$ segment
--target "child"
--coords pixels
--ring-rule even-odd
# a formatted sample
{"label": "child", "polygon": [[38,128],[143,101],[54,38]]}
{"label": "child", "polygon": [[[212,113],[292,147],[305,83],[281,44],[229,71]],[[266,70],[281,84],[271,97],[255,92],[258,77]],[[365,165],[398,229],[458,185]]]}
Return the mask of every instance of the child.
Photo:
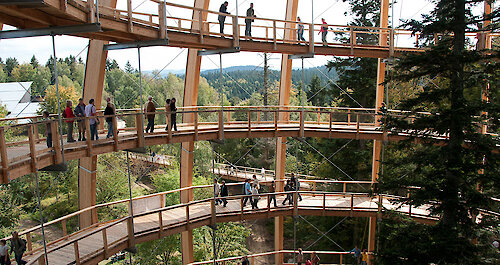
{"label": "child", "polygon": [[6,244],[6,240],[0,240],[0,265],[10,265],[9,250],[8,246]]}
{"label": "child", "polygon": [[[46,141],[47,147],[51,148],[52,146],[52,139],[51,122],[48,122],[46,124]],[[49,112],[48,111],[44,111],[43,114],[43,119],[47,121],[50,121],[49,114]]]}
{"label": "child", "polygon": [[368,261],[368,256],[367,249],[363,249],[362,253],[361,254],[361,265],[367,265]]}

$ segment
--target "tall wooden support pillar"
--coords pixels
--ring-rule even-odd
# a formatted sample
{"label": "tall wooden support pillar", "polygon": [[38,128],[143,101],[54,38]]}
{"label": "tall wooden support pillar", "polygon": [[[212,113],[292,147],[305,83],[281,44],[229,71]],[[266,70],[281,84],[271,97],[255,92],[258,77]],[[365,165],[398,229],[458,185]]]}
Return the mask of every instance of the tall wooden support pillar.
{"label": "tall wooden support pillar", "polygon": [[[379,57],[378,62],[376,96],[376,103],[375,107],[377,112],[378,112],[384,101],[384,91],[385,91],[383,83],[385,80],[385,76],[386,64]],[[372,181],[374,182],[378,181],[379,176],[380,166],[381,151],[383,142],[380,140],[375,140],[373,147],[372,176]],[[377,219],[376,217],[370,217],[369,224],[368,251],[373,252],[375,249],[376,227]],[[381,0],[380,15],[380,28],[388,28],[389,6],[389,0]],[[382,46],[388,46],[388,35],[389,33],[382,29],[379,38],[379,44]],[[369,259],[369,264],[373,264],[373,260]],[[380,125],[381,123],[377,119],[376,124]]]}
{"label": "tall wooden support pillar", "polygon": [[[197,105],[198,90],[199,84],[201,64],[201,58],[198,54],[198,49],[189,49],[188,52],[187,62],[185,78],[185,84],[183,106],[185,107]],[[193,186],[193,176],[194,142],[182,142],[181,147],[180,182],[181,188]],[[187,264],[194,262],[193,247],[193,236],[192,229],[181,233],[182,263]],[[180,197],[181,203],[187,203],[193,200],[193,190],[181,191]],[[194,0],[194,8],[208,9],[209,5],[209,0]],[[207,17],[207,13],[203,12],[203,17],[200,17],[200,12],[193,12],[193,18],[196,22],[200,20],[206,21]],[[183,122],[186,123],[194,122],[194,114],[184,114],[183,118]],[[192,23],[192,30],[200,30],[200,23]]]}
{"label": "tall wooden support pillar", "polygon": [[[292,60],[288,59],[288,54],[282,54],[280,90],[279,93],[279,106],[288,106],[290,101],[290,93],[292,82],[291,78],[292,70]],[[278,192],[282,192],[284,186],[282,181],[285,177],[286,155],[286,147],[287,137],[278,137],[277,140],[276,163],[276,179],[277,183],[276,190]],[[275,232],[274,239],[275,251],[283,250],[283,225],[284,219],[281,215],[280,217],[275,217]],[[286,20],[290,20],[295,21],[297,18],[297,14],[298,0],[287,0],[286,13]],[[285,30],[284,40],[295,40],[296,38],[295,30]],[[279,120],[284,121],[288,121],[290,116],[286,113],[279,113]],[[278,254],[275,257],[275,264],[279,265],[283,264],[283,256]],[[285,23],[285,28],[290,28],[294,27],[294,24]]]}
{"label": "tall wooden support pillar", "polygon": [[[95,99],[96,110],[100,108],[105,74],[105,67],[107,56],[107,52],[102,49],[107,42],[99,40],[90,40],[89,43],[85,75],[83,95],[84,102],[87,104],[91,98]],[[79,208],[81,209],[96,205],[96,185],[97,155],[90,156],[79,159],[78,181],[79,195]],[[81,229],[89,226],[97,222],[97,216],[95,212],[87,212],[79,215],[80,227]]]}
{"label": "tall wooden support pillar", "polygon": [[[84,83],[83,98],[86,105],[90,99],[94,97],[96,109],[100,109],[104,84],[105,68],[107,57],[107,52],[102,48],[109,42],[98,40],[90,40],[89,42]],[[79,208],[81,209],[96,205],[96,182],[97,156],[79,158],[78,180],[79,202]],[[79,215],[79,219],[80,229],[87,227],[97,222],[97,213],[93,211]],[[116,7],[116,0],[103,0],[100,4],[114,8]]]}

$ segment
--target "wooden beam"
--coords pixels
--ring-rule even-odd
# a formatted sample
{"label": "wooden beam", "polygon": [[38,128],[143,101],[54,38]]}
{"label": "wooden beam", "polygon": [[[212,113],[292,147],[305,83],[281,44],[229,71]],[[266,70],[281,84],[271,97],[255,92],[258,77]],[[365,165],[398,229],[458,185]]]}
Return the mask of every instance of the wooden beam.
{"label": "wooden beam", "polygon": [[[281,77],[279,95],[279,102],[280,106],[288,106],[290,102],[290,94],[292,82],[291,78],[293,61],[288,58],[288,54],[282,54],[281,73]],[[283,180],[285,177],[286,155],[286,147],[287,137],[278,137],[276,142],[277,146],[276,153],[276,191],[279,192],[283,191]],[[283,250],[283,217],[275,217],[275,233],[274,237],[275,247],[275,251]],[[286,9],[286,20],[290,20],[295,21],[297,18],[298,0],[287,0]],[[294,30],[285,30],[284,39],[287,40],[295,40],[297,37]],[[278,116],[280,121],[289,121],[289,114],[281,111]],[[279,255],[275,255],[275,264],[279,265],[283,264],[283,256],[278,254]],[[285,23],[285,28],[290,28],[294,26],[289,23]]]}
{"label": "wooden beam", "polygon": [[[91,39],[89,42],[85,72],[83,95],[84,102],[87,104],[92,97],[95,101],[96,108],[98,111],[101,107],[102,94],[104,85],[105,68],[107,57],[107,52],[103,48],[109,42],[105,41]],[[79,209],[83,209],[92,206],[96,205],[96,185],[97,155],[90,156],[79,159],[78,179],[79,199]],[[87,227],[97,222],[97,216],[95,212],[86,212],[79,215],[79,219],[80,229]],[[98,2],[102,5],[116,8],[116,0],[105,0]]]}
{"label": "wooden beam", "polygon": [[[198,56],[198,49],[189,49],[188,52],[185,79],[184,98],[183,105],[184,107],[193,106],[197,106],[198,91],[201,65],[201,56]],[[183,142],[181,145],[181,153],[180,182],[181,188],[192,186],[193,180],[193,176],[194,142]],[[193,239],[193,235],[192,230],[181,232],[182,264],[188,264],[194,262]],[[181,191],[181,203],[186,203],[193,200],[193,190]],[[210,0],[195,0],[193,6],[197,8],[208,9]],[[206,12],[193,12],[193,20],[206,21],[208,13]],[[194,114],[184,114],[183,119],[183,123],[195,123],[195,118]],[[191,23],[192,31],[201,30],[200,26],[203,23]]]}
{"label": "wooden beam", "polygon": [[[369,227],[368,246],[368,252],[374,252],[375,250],[376,237],[376,233],[377,217],[369,217]],[[373,258],[374,257],[370,255],[368,262],[369,265],[374,264]]]}

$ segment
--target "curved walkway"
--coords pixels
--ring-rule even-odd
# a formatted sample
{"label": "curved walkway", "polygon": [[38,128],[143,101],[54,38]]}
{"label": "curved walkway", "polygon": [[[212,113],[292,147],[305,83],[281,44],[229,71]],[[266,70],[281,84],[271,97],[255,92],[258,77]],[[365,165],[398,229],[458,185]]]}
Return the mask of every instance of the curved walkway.
{"label": "curved walkway", "polygon": [[[37,2],[31,6],[19,5],[0,6],[0,22],[22,29],[27,29],[74,25],[85,25],[91,23],[99,23],[102,31],[93,31],[81,33],[71,33],[73,35],[122,43],[156,41],[153,45],[160,45],[186,48],[209,49],[230,49],[241,51],[294,54],[310,54],[386,58],[393,56],[398,56],[404,53],[422,51],[422,49],[413,47],[395,47],[394,38],[412,38],[411,32],[405,30],[374,27],[357,27],[345,25],[329,25],[329,32],[340,34],[352,40],[347,42],[329,38],[329,43],[316,42],[314,39],[321,28],[321,24],[314,25],[305,23],[305,35],[308,41],[300,41],[284,38],[286,31],[292,31],[291,37],[296,35],[297,22],[257,17],[253,19],[253,38],[243,37],[244,16],[237,17],[226,13],[226,34],[220,34],[217,23],[218,12],[196,8],[190,6],[160,1],[148,1],[148,5],[159,12],[139,12],[132,10],[121,10],[100,5],[97,9],[93,1],[69,0],[48,0]],[[377,39],[383,36],[390,40],[384,45],[379,45],[378,39],[371,43],[359,43],[359,35],[363,36],[370,35]],[[161,9],[166,9],[168,13],[177,15],[177,17],[166,16]],[[197,17],[208,17],[208,21],[199,21]],[[3,38],[9,37],[8,33],[4,34]],[[183,18],[179,14],[186,14]]]}
{"label": "curved walkway", "polygon": [[[144,196],[133,199],[134,219],[130,217],[126,210],[130,204],[130,200],[125,200],[103,204],[88,208],[45,224],[45,228],[52,225],[62,226],[65,233],[63,237],[51,240],[48,244],[48,257],[50,264],[94,264],[105,259],[118,252],[132,247],[136,244],[149,241],[214,223],[248,220],[278,216],[304,215],[366,217],[392,218],[391,210],[407,215],[419,222],[433,224],[438,218],[429,215],[429,205],[422,206],[417,208],[395,202],[396,197],[384,195],[370,197],[370,194],[352,193],[316,192],[301,191],[303,200],[293,205],[281,205],[286,193],[276,193],[278,201],[278,207],[268,203],[270,197],[274,194],[260,194],[259,209],[252,210],[250,205],[243,207],[243,196],[229,196],[227,207],[215,206],[213,198],[199,200],[184,204],[178,204],[165,207],[165,201],[179,196],[170,197],[181,191],[198,189],[194,194],[198,194],[204,189],[209,194],[212,186],[208,185],[175,190]],[[111,220],[101,220],[93,226],[71,234],[66,233],[68,224],[80,214],[90,211],[98,217],[102,211],[113,213],[121,209],[124,213]],[[29,252],[24,256],[31,264],[44,259],[43,249],[32,240],[42,232],[39,226],[19,233],[27,239]],[[294,201],[298,198],[294,195]]]}
{"label": "curved walkway", "polygon": [[[222,110],[215,107],[200,107],[193,110],[186,109],[176,112],[178,116],[191,117],[194,122],[178,124],[178,131],[172,131],[170,125],[167,131],[164,124],[170,123],[169,116],[164,112],[157,112],[157,124],[154,133],[145,134],[143,130],[143,114],[134,110],[125,110],[113,117],[115,125],[115,136],[111,138],[106,138],[105,129],[101,129],[98,140],[90,141],[90,130],[88,117],[83,120],[87,128],[87,138],[85,142],[65,143],[61,146],[58,124],[57,120],[43,121],[36,121],[37,117],[18,119],[3,119],[4,122],[15,120],[18,124],[0,127],[0,153],[2,178],[0,184],[7,183],[11,180],[47,167],[75,159],[124,150],[136,150],[147,146],[194,141],[231,139],[240,138],[293,137],[312,137],[346,139],[361,139],[397,141],[407,138],[409,134],[398,133],[384,133],[375,121],[381,117],[372,109],[306,108],[286,106],[263,109],[259,107],[226,107]],[[53,148],[46,148],[45,139],[39,137],[39,132],[44,131],[46,126],[51,126],[53,134]],[[430,137],[437,141],[447,140],[447,136],[435,135]],[[8,134],[20,136],[9,142],[5,140]],[[126,127],[118,129],[118,120],[125,121]],[[266,114],[270,116],[270,120],[261,120]]]}

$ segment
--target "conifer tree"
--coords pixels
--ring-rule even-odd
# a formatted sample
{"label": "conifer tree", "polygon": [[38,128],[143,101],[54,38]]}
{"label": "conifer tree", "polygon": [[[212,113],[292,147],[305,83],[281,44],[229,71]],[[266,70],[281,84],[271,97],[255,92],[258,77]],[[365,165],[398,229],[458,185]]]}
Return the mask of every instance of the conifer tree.
{"label": "conifer tree", "polygon": [[[500,169],[498,151],[499,139],[481,132],[482,125],[488,124],[488,132],[498,132],[498,116],[500,108],[497,96],[499,80],[498,50],[488,50],[472,49],[467,45],[466,32],[479,32],[493,28],[478,28],[478,23],[488,20],[498,23],[498,9],[487,17],[473,15],[473,8],[483,2],[475,0],[434,0],[435,9],[420,20],[405,21],[405,26],[415,32],[421,32],[422,47],[427,48],[425,52],[408,55],[397,62],[393,81],[409,81],[423,79],[437,79],[438,81],[425,86],[416,96],[402,103],[399,108],[410,111],[401,117],[387,117],[385,127],[391,133],[410,133],[410,140],[397,143],[398,153],[385,163],[384,171],[379,188],[381,192],[392,193],[406,191],[410,185],[420,187],[410,190],[408,198],[401,199],[415,207],[433,202],[432,213],[439,217],[437,224],[430,226],[418,225],[410,221],[399,223],[390,222],[383,227],[380,239],[378,262],[382,264],[416,264],[498,264],[487,251],[491,251],[490,238],[484,236],[490,228],[499,225],[495,215],[479,215],[479,209],[492,210],[491,196],[498,195],[500,182]],[[480,94],[488,89],[489,101],[483,101]]]}

